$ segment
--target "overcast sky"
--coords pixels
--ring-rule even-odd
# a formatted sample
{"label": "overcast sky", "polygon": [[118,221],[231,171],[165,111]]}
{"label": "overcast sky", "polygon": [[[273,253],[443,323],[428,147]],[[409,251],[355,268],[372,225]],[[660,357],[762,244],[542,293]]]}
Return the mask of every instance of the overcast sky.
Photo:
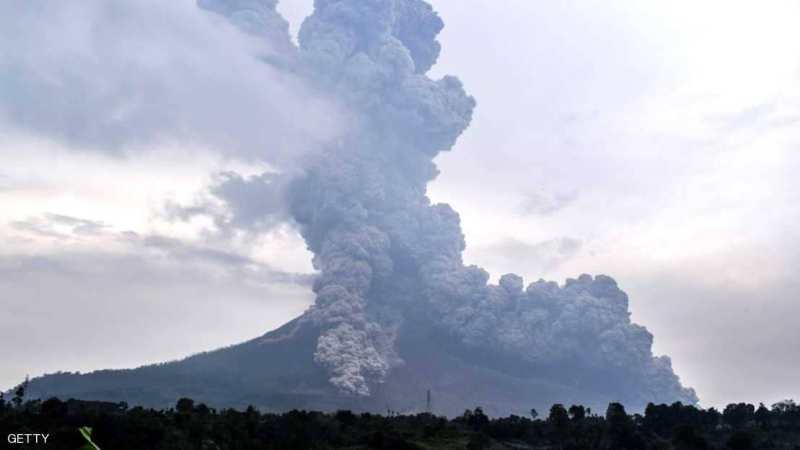
{"label": "overcast sky", "polygon": [[[441,36],[443,52],[434,74],[457,74],[479,103],[474,121],[452,152],[437,159],[442,173],[429,190],[434,200],[450,203],[460,213],[467,240],[466,262],[483,266],[496,277],[507,272],[559,281],[585,273],[612,275],[630,296],[633,319],[654,332],[656,353],[669,355],[684,384],[695,388],[705,407],[736,401],[771,402],[800,395],[800,301],[800,230],[800,151],[800,5],[793,1],[742,2],[534,1],[433,0],[447,26]],[[336,105],[309,93],[302,83],[256,64],[250,56],[274,51],[194,12],[190,2],[176,2],[152,22],[153,0],[141,0],[120,11],[88,7],[81,17],[106,14],[120,21],[107,31],[129,38],[87,43],[73,12],[64,8],[33,18],[0,10],[0,29],[10,30],[10,21],[30,24],[30,31],[0,33],[0,129],[0,388],[46,372],[134,366],[231,344],[263,333],[302,312],[313,301],[308,285],[311,258],[294,230],[282,225],[264,233],[210,232],[207,222],[176,220],[168,205],[206,204],[222,170],[256,175],[272,164],[285,164],[337,134]],[[60,96],[62,91],[45,76],[54,66],[86,89],[63,101],[76,103],[69,120],[37,111],[30,94]],[[125,111],[103,109],[109,97],[125,96],[128,90],[101,84],[110,79],[141,93],[132,103],[149,105],[142,115],[106,124]],[[296,31],[312,0],[283,0],[279,7]],[[36,43],[38,25],[66,38]],[[146,113],[177,107],[180,114],[154,118]],[[270,158],[254,160],[252,149],[270,146]],[[217,86],[238,86],[233,96],[215,96]],[[135,62],[117,56],[132,47],[143,57]],[[142,150],[128,153],[94,148],[109,145]],[[198,41],[208,53],[197,57]],[[134,25],[148,23],[147,33]],[[86,133],[68,132],[80,125]]]}

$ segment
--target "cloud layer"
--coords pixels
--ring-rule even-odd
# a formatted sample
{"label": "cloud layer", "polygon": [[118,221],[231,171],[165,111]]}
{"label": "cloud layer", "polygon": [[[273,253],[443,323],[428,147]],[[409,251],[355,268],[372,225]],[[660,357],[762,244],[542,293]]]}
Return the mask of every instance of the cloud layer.
{"label": "cloud layer", "polygon": [[[312,151],[320,143],[336,135],[345,121],[342,113],[324,95],[313,93],[285,66],[291,64],[290,45],[286,22],[267,6],[248,9],[232,18],[236,26],[186,0],[165,3],[150,0],[132,1],[45,2],[37,0],[18,4],[4,3],[0,8],[0,105],[0,129],[52,139],[79,150],[118,153],[175,144],[205,148],[242,158],[264,160],[276,165],[287,165],[304,153]],[[206,7],[224,10],[223,2],[205,1]],[[256,29],[261,34],[241,32]]]}

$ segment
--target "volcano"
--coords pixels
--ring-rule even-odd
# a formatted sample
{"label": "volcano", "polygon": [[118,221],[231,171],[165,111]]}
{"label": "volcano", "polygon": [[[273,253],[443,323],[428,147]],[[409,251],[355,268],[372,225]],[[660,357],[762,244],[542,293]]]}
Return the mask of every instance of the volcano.
{"label": "volcano", "polygon": [[[429,412],[452,417],[479,405],[491,415],[528,415],[533,407],[541,412],[554,403],[587,405],[600,412],[612,401],[619,401],[636,410],[642,409],[647,401],[670,399],[648,397],[634,381],[619,372],[582,368],[579,360],[572,365],[551,366],[520,362],[517,358],[467,347],[457,338],[422,320],[408,322],[399,330],[396,346],[403,364],[393,370],[382,383],[375,384],[369,397],[344,393],[329,382],[329,373],[313,359],[322,329],[306,316],[301,316],[274,330],[254,339],[233,346],[195,355],[182,360],[122,370],[102,370],[84,374],[58,373],[31,380],[28,393],[33,397],[111,401],[156,408],[171,408],[179,398],[187,397],[214,407],[245,408],[252,405],[263,411],[283,411],[298,409],[331,411],[346,409],[362,412],[397,413]],[[693,402],[688,396],[683,401]],[[432,400],[427,402],[428,391]]]}
{"label": "volcano", "polygon": [[[466,243],[458,213],[446,203],[432,203],[426,187],[439,174],[434,157],[452,149],[462,132],[469,127],[477,103],[453,75],[432,80],[427,74],[438,58],[441,44],[435,39],[445,24],[431,6],[422,0],[316,0],[314,13],[303,22],[296,47],[289,38],[286,23],[277,13],[274,0],[200,0],[199,5],[258,38],[281,41],[263,63],[291,73],[332,98],[346,111],[351,124],[336,141],[299,159],[302,166],[239,180],[234,190],[223,187],[236,178],[224,178],[213,192],[243,192],[251,211],[233,207],[221,224],[256,224],[249,232],[263,232],[266,224],[285,223],[299,231],[313,256],[315,302],[304,315],[278,329],[245,343],[174,362],[128,370],[52,375],[33,380],[30,391],[36,395],[119,401],[157,407],[171,406],[182,396],[217,407],[257,406],[265,410],[307,409],[406,412],[427,410],[430,391],[432,413],[454,415],[479,405],[492,414],[522,414],[557,403],[579,403],[599,409],[616,400],[638,410],[648,402],[698,402],[693,390],[682,387],[668,357],[652,355],[653,335],[630,320],[628,297],[608,275],[584,275],[561,284],[539,280],[525,286],[520,276],[506,273],[493,285],[487,271],[462,261]],[[218,200],[241,206],[242,202],[222,196]],[[189,208],[200,215],[209,208]]]}

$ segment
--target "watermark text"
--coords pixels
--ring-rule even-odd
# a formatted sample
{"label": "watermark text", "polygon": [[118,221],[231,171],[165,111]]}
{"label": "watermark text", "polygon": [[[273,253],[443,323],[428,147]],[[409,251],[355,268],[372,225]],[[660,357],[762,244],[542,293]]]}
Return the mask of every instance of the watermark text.
{"label": "watermark text", "polygon": [[51,434],[33,433],[16,433],[14,434],[7,434],[7,442],[10,444],[46,444]]}

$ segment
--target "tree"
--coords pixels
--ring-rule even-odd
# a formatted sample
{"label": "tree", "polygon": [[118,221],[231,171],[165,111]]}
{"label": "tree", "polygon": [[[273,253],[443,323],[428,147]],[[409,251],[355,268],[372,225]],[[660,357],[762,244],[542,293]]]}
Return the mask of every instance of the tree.
{"label": "tree", "polygon": [[769,426],[770,418],[771,414],[769,410],[767,409],[763,403],[759,403],[759,407],[755,412],[754,417],[759,426],[763,429],[767,429]]}
{"label": "tree", "polygon": [[533,408],[531,408],[530,413],[532,420],[536,420],[536,419],[538,416],[539,415],[537,410]]}
{"label": "tree", "polygon": [[623,405],[615,402],[614,403],[610,403],[607,409],[605,418],[610,429],[624,429],[629,428],[631,424],[630,418],[627,414]]}
{"label": "tree", "polygon": [[722,417],[722,415],[716,408],[712,407],[705,412],[705,423],[711,427],[715,427],[719,425]]}
{"label": "tree", "polygon": [[55,397],[53,397],[48,399],[41,403],[40,408],[41,415],[51,418],[62,418],[67,415],[68,409],[67,404]]}
{"label": "tree", "polygon": [[567,426],[569,422],[569,416],[567,411],[562,404],[555,404],[551,407],[549,415],[548,421],[553,427],[558,428],[563,428]]}
{"label": "tree", "polygon": [[800,405],[796,404],[793,400],[789,399],[778,402],[772,405],[772,410],[771,415],[773,422],[782,428],[789,428],[800,427]]}
{"label": "tree", "polygon": [[344,429],[348,428],[357,422],[357,417],[352,411],[348,410],[338,410],[335,415],[336,420],[341,424]]}
{"label": "tree", "polygon": [[618,449],[626,449],[630,450],[635,449],[644,448],[644,445],[640,438],[634,431],[633,423],[631,419],[627,414],[622,404],[614,402],[609,404],[606,413],[607,436],[611,444],[611,448]]}
{"label": "tree", "polygon": [[182,414],[191,414],[194,410],[194,400],[187,398],[182,398],[177,401],[176,407],[176,411]]}
{"label": "tree", "polygon": [[727,445],[728,450],[754,450],[754,445],[752,436],[748,433],[743,431],[738,431],[729,438]]}
{"label": "tree", "polygon": [[741,428],[748,422],[754,419],[755,407],[751,404],[741,403],[736,404],[730,404],[723,410],[723,419],[727,424],[736,429]]}
{"label": "tree", "polygon": [[800,407],[791,399],[787,399],[789,400],[784,400],[776,403],[772,405],[772,410],[780,414],[790,413],[791,412],[800,409]]}
{"label": "tree", "polygon": [[573,421],[579,421],[583,420],[586,416],[586,410],[584,406],[580,405],[572,405],[569,409],[569,413]]}
{"label": "tree", "polygon": [[547,420],[554,434],[555,438],[563,443],[563,440],[567,437],[569,430],[569,425],[570,421],[568,413],[564,406],[561,404],[554,404],[550,410],[549,416]]}
{"label": "tree", "polygon": [[484,429],[489,422],[489,418],[484,413],[481,407],[476,407],[475,409],[467,419],[467,424],[474,430],[479,431]]}
{"label": "tree", "polygon": [[678,449],[695,450],[704,450],[709,449],[709,445],[705,439],[698,433],[694,426],[687,424],[683,424],[676,427],[673,432],[673,442]]}
{"label": "tree", "polygon": [[14,395],[12,398],[12,402],[15,408],[20,408],[23,402],[27,388],[29,384],[29,378],[30,377],[26,376],[25,380],[16,387],[14,391]]}

